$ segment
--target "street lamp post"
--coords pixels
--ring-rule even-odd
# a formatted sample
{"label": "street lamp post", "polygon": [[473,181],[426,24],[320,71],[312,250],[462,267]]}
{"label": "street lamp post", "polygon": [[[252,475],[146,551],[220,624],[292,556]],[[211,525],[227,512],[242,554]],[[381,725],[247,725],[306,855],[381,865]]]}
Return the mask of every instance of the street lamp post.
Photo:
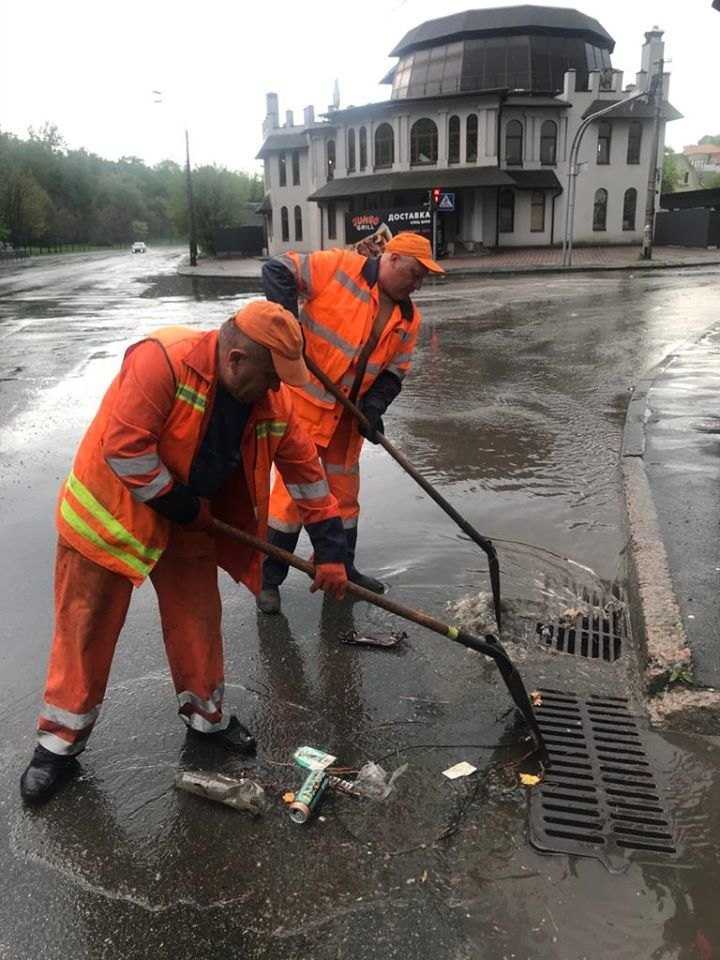
{"label": "street lamp post", "polygon": [[571,145],[568,161],[568,175],[564,233],[562,250],[563,254],[562,266],[572,267],[576,181],[579,170],[578,156],[584,134],[593,121],[631,102],[648,96],[648,91],[640,91],[592,114],[581,123],[576,132]]}
{"label": "street lamp post", "polygon": [[197,267],[197,240],[194,199],[193,196],[189,146],[189,134],[187,128],[185,131],[186,153],[186,175],[187,197],[189,216],[189,248],[190,266]]}
{"label": "street lamp post", "polygon": [[[188,211],[189,227],[189,254],[190,266],[197,267],[197,239],[195,209],[192,184],[189,145],[189,131],[185,127],[186,165],[186,191]],[[164,104],[163,91],[159,90],[153,90],[154,104]]]}
{"label": "street lamp post", "polygon": [[658,173],[659,136],[663,102],[663,84],[664,60],[660,57],[655,65],[656,70],[653,76],[651,87],[651,94],[654,104],[653,134],[651,141],[651,150],[646,199],[645,221],[644,225],[641,258],[649,261],[652,257],[652,253]]}

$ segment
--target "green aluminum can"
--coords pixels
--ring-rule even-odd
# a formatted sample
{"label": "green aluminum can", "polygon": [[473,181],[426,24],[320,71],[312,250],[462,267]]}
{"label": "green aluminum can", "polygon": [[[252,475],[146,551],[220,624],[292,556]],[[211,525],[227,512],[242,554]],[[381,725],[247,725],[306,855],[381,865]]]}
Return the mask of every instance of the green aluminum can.
{"label": "green aluminum can", "polygon": [[321,797],[328,784],[328,777],[321,769],[310,772],[289,807],[291,820],[299,825],[307,822],[318,805]]}

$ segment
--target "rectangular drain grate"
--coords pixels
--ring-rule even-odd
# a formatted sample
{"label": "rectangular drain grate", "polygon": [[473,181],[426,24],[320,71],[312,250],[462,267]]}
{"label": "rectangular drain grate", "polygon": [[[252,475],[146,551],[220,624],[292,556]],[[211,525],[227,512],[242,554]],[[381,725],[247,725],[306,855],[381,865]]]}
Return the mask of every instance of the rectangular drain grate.
{"label": "rectangular drain grate", "polygon": [[610,599],[600,597],[596,594],[590,596],[585,590],[582,595],[583,608],[573,616],[567,615],[551,623],[537,623],[536,631],[541,641],[547,646],[559,652],[595,659],[613,662],[621,656],[624,644],[628,637],[627,610],[624,598],[615,588]]}
{"label": "rectangular drain grate", "polygon": [[539,851],[597,858],[613,873],[625,871],[634,853],[641,854],[644,861],[668,862],[678,860],[679,853],[656,779],[646,755],[636,720],[629,711],[626,698],[592,696],[584,700],[571,693],[541,689],[542,702],[535,712],[549,752],[550,762],[545,778],[530,794],[530,841]]}

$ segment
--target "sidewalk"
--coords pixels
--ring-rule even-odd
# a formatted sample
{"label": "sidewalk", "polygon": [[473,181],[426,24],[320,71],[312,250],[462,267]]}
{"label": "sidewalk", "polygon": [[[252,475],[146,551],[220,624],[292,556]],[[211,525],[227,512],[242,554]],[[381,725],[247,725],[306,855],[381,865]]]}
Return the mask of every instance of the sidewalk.
{"label": "sidewalk", "polygon": [[[605,247],[581,247],[573,251],[573,270],[626,270],[675,268],[720,265],[720,249],[673,247],[655,247],[652,261],[640,261],[638,246],[609,246]],[[507,273],[564,272],[561,248],[536,248],[503,249],[497,252],[488,252],[481,255],[442,259],[441,264],[450,275],[460,277],[479,276]],[[178,273],[188,276],[236,279],[251,281],[260,278],[263,259],[259,258],[200,258],[196,267],[191,268],[185,257],[178,268]]]}
{"label": "sidewalk", "polygon": [[629,553],[633,602],[642,611],[634,634],[646,643],[648,689],[660,693],[651,708],[658,719],[673,719],[702,732],[720,733],[720,612],[718,589],[720,574],[719,506],[720,468],[720,324],[716,324],[706,334],[666,358],[647,379],[638,384],[628,410],[622,458],[630,538]]}

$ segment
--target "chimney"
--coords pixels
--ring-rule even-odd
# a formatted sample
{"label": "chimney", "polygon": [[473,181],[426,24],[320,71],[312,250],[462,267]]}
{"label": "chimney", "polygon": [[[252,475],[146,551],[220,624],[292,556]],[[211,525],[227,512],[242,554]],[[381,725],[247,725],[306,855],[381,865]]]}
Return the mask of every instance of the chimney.
{"label": "chimney", "polygon": [[652,30],[645,33],[645,42],[642,49],[641,71],[652,77],[657,73],[658,63],[663,58],[664,54],[663,31],[655,25]]}
{"label": "chimney", "polygon": [[286,110],[286,120],[285,127],[293,127],[294,125],[293,110]]}
{"label": "chimney", "polygon": [[266,93],[266,115],[263,124],[263,134],[267,135],[271,130],[276,129],[279,125],[279,114],[278,95],[275,93]]}
{"label": "chimney", "polygon": [[304,108],[304,125],[307,126],[313,125],[315,121],[314,110],[314,106],[311,105]]}

